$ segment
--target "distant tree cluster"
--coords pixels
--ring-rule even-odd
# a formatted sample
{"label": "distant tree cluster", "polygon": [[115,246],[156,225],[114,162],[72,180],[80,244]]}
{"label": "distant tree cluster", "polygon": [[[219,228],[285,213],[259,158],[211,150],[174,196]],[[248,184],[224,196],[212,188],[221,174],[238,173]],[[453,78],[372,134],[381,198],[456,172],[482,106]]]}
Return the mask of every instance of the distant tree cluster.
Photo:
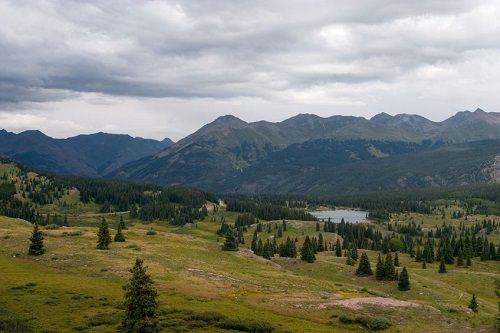
{"label": "distant tree cluster", "polygon": [[233,199],[227,203],[227,210],[242,213],[251,213],[258,218],[262,220],[294,220],[313,221],[317,219],[304,209],[298,208],[291,208],[269,203],[256,203],[249,200],[241,200]]}

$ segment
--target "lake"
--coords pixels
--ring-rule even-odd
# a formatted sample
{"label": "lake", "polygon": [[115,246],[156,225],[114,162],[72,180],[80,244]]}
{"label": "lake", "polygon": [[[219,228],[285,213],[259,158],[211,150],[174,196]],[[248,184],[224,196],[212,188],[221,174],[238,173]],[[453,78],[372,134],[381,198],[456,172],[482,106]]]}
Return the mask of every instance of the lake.
{"label": "lake", "polygon": [[310,214],[316,217],[321,220],[326,220],[330,218],[332,222],[340,223],[342,218],[344,218],[344,221],[353,223],[360,222],[369,222],[366,218],[368,211],[352,210],[346,210],[338,209],[340,210],[313,211],[309,211]]}

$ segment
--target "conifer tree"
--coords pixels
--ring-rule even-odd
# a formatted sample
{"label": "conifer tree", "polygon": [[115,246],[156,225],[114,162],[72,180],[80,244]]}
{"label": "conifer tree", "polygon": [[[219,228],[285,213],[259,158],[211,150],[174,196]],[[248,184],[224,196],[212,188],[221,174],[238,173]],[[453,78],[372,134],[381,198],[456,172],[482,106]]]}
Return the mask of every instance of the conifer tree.
{"label": "conifer tree", "polygon": [[158,304],[156,300],[158,293],[153,285],[153,281],[143,265],[143,259],[137,258],[134,267],[129,271],[133,274],[128,284],[124,286],[125,294],[125,299],[124,303],[125,311],[125,316],[122,322],[121,331],[128,333],[151,333],[159,331],[158,323],[156,315]]}
{"label": "conifer tree", "polygon": [[470,256],[468,252],[466,259],[466,266],[472,266],[471,256]]}
{"label": "conifer tree", "polygon": [[262,256],[264,248],[264,247],[263,243],[261,239],[258,240],[257,251],[254,253],[257,255]]}
{"label": "conifer tree", "polygon": [[342,257],[342,248],[339,240],[338,237],[336,242],[335,249],[335,255],[338,257]]}
{"label": "conifer tree", "polygon": [[447,271],[444,258],[442,255],[440,262],[440,264],[438,272],[441,273],[446,273]]}
{"label": "conifer tree", "polygon": [[38,224],[35,224],[32,232],[32,236],[30,238],[31,243],[29,247],[28,254],[30,255],[37,256],[42,255],[45,251],[43,241],[44,238],[41,230],[39,230]]}
{"label": "conifer tree", "polygon": [[262,257],[266,258],[267,259],[271,259],[271,258],[273,255],[273,249],[272,245],[269,241],[269,238],[264,245],[263,250]]}
{"label": "conifer tree", "polygon": [[321,233],[319,233],[318,239],[317,250],[318,252],[322,252],[326,250],[324,247],[324,241],[323,237]]}
{"label": "conifer tree", "polygon": [[252,238],[251,246],[251,250],[255,253],[256,253],[258,244],[258,237],[257,230],[255,230]]}
{"label": "conifer tree", "polygon": [[401,266],[400,265],[398,256],[398,252],[395,252],[394,262],[394,266],[397,267]]}
{"label": "conifer tree", "polygon": [[239,243],[237,239],[233,230],[231,229],[229,229],[226,234],[225,237],[225,241],[222,249],[225,251],[238,251],[239,245]]}
{"label": "conifer tree", "polygon": [[385,259],[384,272],[384,279],[389,280],[396,280],[396,273],[392,256],[390,252],[388,252]]}
{"label": "conifer tree", "polygon": [[108,225],[104,217],[103,216],[98,232],[97,237],[98,235],[97,245],[97,249],[102,249],[100,250],[109,249],[109,245],[111,242],[111,236],[110,234]]}
{"label": "conifer tree", "polygon": [[126,230],[127,228],[122,215],[120,215],[119,225],[120,225],[122,230]]}
{"label": "conifer tree", "polygon": [[367,256],[366,252],[363,252],[361,256],[358,268],[356,272],[357,275],[366,276],[368,276],[373,275],[373,274],[369,260],[368,256]]}
{"label": "conifer tree", "polygon": [[316,259],[314,252],[313,246],[309,236],[306,236],[304,243],[301,250],[301,260],[303,260],[309,263],[313,263]]}
{"label": "conifer tree", "polygon": [[457,266],[464,266],[464,258],[462,248],[459,248],[457,259]]}
{"label": "conifer tree", "polygon": [[117,229],[116,233],[114,237],[114,241],[117,242],[125,242],[125,238],[122,232],[122,225],[119,223],[117,227]]}
{"label": "conifer tree", "polygon": [[383,261],[380,253],[379,253],[376,267],[376,271],[375,276],[377,280],[383,280],[385,276],[385,265]]}
{"label": "conifer tree", "polygon": [[355,262],[356,261],[352,258],[351,253],[351,251],[347,250],[346,255],[346,264],[350,266],[354,266]]}
{"label": "conifer tree", "polygon": [[473,292],[472,298],[468,306],[472,311],[477,313],[478,311],[478,303],[475,295]]}
{"label": "conifer tree", "polygon": [[405,291],[410,290],[410,286],[409,275],[405,266],[399,276],[398,289],[402,291]]}

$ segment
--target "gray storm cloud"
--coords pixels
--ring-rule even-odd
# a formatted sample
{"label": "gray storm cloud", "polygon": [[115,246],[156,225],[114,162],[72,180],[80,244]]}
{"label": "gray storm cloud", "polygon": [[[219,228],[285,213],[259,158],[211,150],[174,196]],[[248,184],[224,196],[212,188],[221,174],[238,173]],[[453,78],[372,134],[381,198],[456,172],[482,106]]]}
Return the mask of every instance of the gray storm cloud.
{"label": "gray storm cloud", "polygon": [[[11,123],[28,125],[25,119],[52,119],[55,124],[78,124],[64,130],[47,128],[54,135],[70,135],[75,128],[90,131],[106,128],[138,135],[159,137],[170,135],[179,138],[219,114],[232,113],[246,120],[281,120],[300,111],[328,115],[336,113],[370,116],[380,111],[417,113],[439,120],[459,110],[480,106],[493,112],[499,109],[495,88],[500,78],[500,6],[497,1],[425,1],[413,2],[364,0],[355,2],[337,1],[21,1],[2,0],[0,4],[0,47],[0,109],[3,119],[24,117],[22,121],[10,120],[4,127]],[[89,121],[88,114],[98,117]],[[136,126],[140,117],[142,126]]]}

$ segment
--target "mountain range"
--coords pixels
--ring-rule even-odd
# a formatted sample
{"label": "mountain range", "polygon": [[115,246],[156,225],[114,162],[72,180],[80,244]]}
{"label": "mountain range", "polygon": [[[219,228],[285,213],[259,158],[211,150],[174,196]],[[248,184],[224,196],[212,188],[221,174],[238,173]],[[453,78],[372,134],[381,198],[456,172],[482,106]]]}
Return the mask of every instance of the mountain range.
{"label": "mountain range", "polygon": [[[434,122],[417,115],[401,114],[392,116],[382,112],[370,119],[350,116],[335,116],[324,118],[310,114],[301,114],[278,123],[263,121],[248,123],[233,116],[222,116],[176,143],[140,139],[127,136],[109,137],[106,145],[98,146],[99,139],[110,135],[101,133],[62,140],[51,139],[40,145],[26,148],[25,139],[16,141],[12,133],[0,132],[0,151],[20,161],[27,160],[39,168],[57,172],[101,176],[166,185],[186,185],[217,192],[258,193],[299,193],[320,195],[439,186],[500,182],[500,114],[478,109],[474,112],[463,111],[441,122]],[[60,146],[69,147],[70,152],[60,156]],[[24,136],[34,135],[43,136],[41,132],[23,132]],[[6,134],[11,136],[10,144],[6,145],[3,138]]]}
{"label": "mountain range", "polygon": [[122,135],[102,133],[75,136],[65,139],[58,139],[52,138],[35,129],[16,134],[0,129],[0,153],[14,159],[23,164],[37,169],[62,174],[89,176],[103,176],[113,171],[124,164],[158,152],[172,144],[172,141],[168,138],[160,142],[155,140],[139,138],[134,138],[128,135]]}

